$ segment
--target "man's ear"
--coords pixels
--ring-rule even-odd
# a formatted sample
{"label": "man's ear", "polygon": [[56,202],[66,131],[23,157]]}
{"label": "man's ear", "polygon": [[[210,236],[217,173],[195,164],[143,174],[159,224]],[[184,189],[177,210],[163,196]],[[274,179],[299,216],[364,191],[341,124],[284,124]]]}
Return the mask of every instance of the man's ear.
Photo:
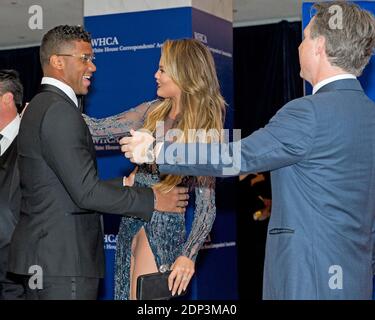
{"label": "man's ear", "polygon": [[52,67],[60,70],[63,69],[64,65],[64,60],[60,57],[62,56],[52,55],[50,58],[50,64]]}
{"label": "man's ear", "polygon": [[318,36],[316,40],[315,54],[318,55],[326,55],[326,40],[324,36]]}
{"label": "man's ear", "polygon": [[9,105],[13,103],[14,103],[14,97],[12,93],[10,92],[5,93],[2,97],[3,101],[6,105]]}

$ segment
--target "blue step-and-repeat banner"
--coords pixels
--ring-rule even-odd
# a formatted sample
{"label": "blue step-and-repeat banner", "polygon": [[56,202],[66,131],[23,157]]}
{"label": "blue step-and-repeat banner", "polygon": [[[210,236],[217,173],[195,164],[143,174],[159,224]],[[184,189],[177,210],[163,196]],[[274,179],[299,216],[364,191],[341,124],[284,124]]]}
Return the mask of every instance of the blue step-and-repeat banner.
{"label": "blue step-and-repeat banner", "polygon": [[[92,42],[96,58],[95,62],[97,69],[90,92],[85,102],[85,111],[88,115],[99,118],[116,114],[142,103],[156,98],[156,85],[154,74],[158,68],[162,43],[167,39],[190,38],[197,38],[209,47],[214,57],[223,94],[228,104],[226,128],[232,128],[233,114],[232,26],[230,22],[190,7],[114,14],[85,17],[85,27],[92,35]],[[213,229],[197,258],[196,273],[190,285],[189,292],[183,299],[237,299],[237,272],[236,239],[233,179],[218,179],[216,192],[217,216]],[[105,230],[106,275],[101,288],[101,299],[113,299],[114,281],[114,264],[117,234],[120,218],[113,215],[105,215]],[[98,153],[98,167],[100,176],[105,179],[121,176],[130,172],[133,166],[120,152],[109,152]],[[193,218],[193,211],[190,207],[186,215],[187,228],[189,231]]]}
{"label": "blue step-and-repeat banner", "polygon": [[[373,56],[369,64],[365,69],[363,74],[358,78],[364,90],[369,97],[375,102],[375,62]],[[305,28],[310,21],[314,13],[314,9],[312,7],[314,2],[307,2],[303,3],[302,12],[302,27]],[[369,11],[373,14],[375,14],[375,1],[350,1],[357,4],[363,8]],[[305,90],[306,94],[311,94],[312,90],[312,87],[309,83],[305,82]],[[373,298],[375,301],[375,289],[373,292]],[[375,276],[374,278],[374,289],[375,287]]]}

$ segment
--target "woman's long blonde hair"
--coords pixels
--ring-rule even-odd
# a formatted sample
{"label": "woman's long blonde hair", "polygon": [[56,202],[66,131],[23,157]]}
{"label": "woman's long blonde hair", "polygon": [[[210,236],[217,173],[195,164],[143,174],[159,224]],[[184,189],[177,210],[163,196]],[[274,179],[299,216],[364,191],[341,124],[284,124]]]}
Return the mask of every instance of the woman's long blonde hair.
{"label": "woman's long blonde hair", "polygon": [[[196,134],[191,129],[204,129],[207,133],[210,129],[219,134],[215,138],[208,136],[206,142],[219,139],[223,125],[225,114],[225,101],[220,92],[220,87],[217,76],[213,58],[207,47],[200,42],[194,39],[180,39],[178,40],[169,40],[165,41],[162,47],[161,60],[164,70],[167,74],[181,90],[180,108],[179,121],[176,128],[181,130],[185,134],[178,140],[182,142],[192,142],[196,141]],[[172,98],[165,98],[157,107],[148,114],[144,126],[145,129],[149,130],[155,134],[157,122],[165,120],[172,108]],[[157,186],[161,190],[166,192],[183,181],[181,176],[167,175]]]}

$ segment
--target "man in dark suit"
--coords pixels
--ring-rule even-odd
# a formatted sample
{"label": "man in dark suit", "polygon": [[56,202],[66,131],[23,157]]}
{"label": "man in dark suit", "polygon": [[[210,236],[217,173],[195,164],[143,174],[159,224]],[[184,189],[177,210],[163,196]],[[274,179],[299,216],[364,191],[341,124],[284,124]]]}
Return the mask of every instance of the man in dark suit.
{"label": "man in dark suit", "polygon": [[7,300],[22,299],[24,290],[22,284],[16,282],[13,276],[7,273],[8,261],[8,255],[11,237],[19,217],[21,198],[21,194],[19,184],[19,174],[17,164],[17,137],[20,123],[20,119],[17,110],[17,106],[21,106],[22,102],[23,88],[16,71],[12,70],[0,70],[0,300]]}
{"label": "man in dark suit", "polygon": [[95,152],[91,136],[78,108],[77,95],[87,95],[91,76],[96,70],[93,59],[90,35],[80,26],[58,26],[49,31],[43,38],[40,50],[40,58],[44,74],[41,90],[31,101],[23,117],[18,138],[19,154],[19,164],[22,196],[20,220],[14,232],[11,245],[9,270],[15,273],[23,275],[33,274],[26,282],[26,299],[96,299],[99,280],[104,275],[103,235],[100,212],[116,214],[124,214],[147,220],[151,219],[154,210],[184,213],[187,197],[186,188],[177,188],[166,194],[147,188],[135,188],[124,187],[122,178],[111,181],[100,181],[97,174]]}

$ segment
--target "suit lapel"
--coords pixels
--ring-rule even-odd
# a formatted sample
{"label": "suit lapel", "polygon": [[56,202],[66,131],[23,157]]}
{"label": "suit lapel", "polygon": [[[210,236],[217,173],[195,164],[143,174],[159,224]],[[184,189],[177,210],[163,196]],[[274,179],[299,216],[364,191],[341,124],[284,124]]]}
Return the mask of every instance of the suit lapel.
{"label": "suit lapel", "polygon": [[[44,84],[40,86],[40,93],[45,92],[52,93],[58,95],[73,107],[79,112],[79,110],[72,100],[61,90],[58,88],[54,86],[46,84]],[[95,148],[93,144],[91,135],[88,128],[83,119],[82,118],[83,125],[85,125],[87,132],[87,140],[89,149],[94,161],[96,167],[96,153]]]}
{"label": "suit lapel", "polygon": [[77,107],[73,101],[60,89],[54,86],[46,84],[41,84],[39,93],[46,92],[52,93],[58,95],[62,98],[68,103],[76,109],[78,110]]}

